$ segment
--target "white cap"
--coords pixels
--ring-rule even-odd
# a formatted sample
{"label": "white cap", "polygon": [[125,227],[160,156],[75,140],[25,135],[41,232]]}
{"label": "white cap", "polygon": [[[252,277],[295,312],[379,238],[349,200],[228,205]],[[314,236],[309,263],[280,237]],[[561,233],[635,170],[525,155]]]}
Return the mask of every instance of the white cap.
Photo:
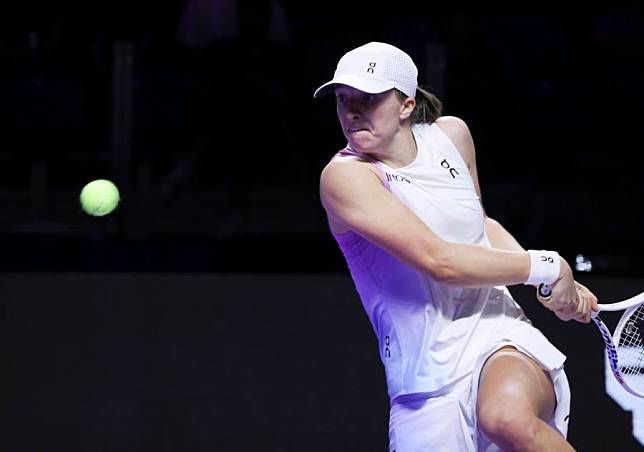
{"label": "white cap", "polygon": [[346,53],[339,61],[333,79],[319,87],[314,94],[314,98],[329,93],[335,84],[344,84],[364,92],[372,94],[380,93],[395,88],[410,97],[415,97],[416,93],[418,71],[411,57],[406,53],[394,46],[385,43],[375,42],[370,42]]}

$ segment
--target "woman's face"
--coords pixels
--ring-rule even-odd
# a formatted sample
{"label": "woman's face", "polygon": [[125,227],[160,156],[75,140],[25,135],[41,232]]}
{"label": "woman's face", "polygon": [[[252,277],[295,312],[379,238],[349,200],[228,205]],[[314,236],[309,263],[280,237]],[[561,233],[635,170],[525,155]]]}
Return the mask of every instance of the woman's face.
{"label": "woman's face", "polygon": [[387,145],[400,127],[400,123],[403,118],[403,105],[393,89],[379,94],[370,94],[345,85],[338,84],[335,88],[337,114],[344,134],[352,149],[362,153],[375,153],[386,150]]}

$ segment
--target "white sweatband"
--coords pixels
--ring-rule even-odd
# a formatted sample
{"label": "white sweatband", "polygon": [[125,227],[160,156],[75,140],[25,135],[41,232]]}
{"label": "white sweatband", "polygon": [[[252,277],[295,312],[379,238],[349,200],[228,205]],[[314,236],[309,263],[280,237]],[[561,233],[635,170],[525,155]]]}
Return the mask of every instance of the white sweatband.
{"label": "white sweatband", "polygon": [[528,280],[523,284],[528,285],[551,284],[558,280],[560,273],[560,266],[561,264],[559,254],[553,251],[539,250],[528,250],[531,265]]}

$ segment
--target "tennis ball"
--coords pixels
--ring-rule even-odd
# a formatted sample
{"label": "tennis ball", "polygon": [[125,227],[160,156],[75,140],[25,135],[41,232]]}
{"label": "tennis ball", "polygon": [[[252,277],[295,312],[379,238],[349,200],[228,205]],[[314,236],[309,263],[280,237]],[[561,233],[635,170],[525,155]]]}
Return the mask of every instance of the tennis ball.
{"label": "tennis ball", "polygon": [[103,216],[112,212],[117,206],[120,200],[119,192],[117,188],[111,181],[103,179],[99,179],[90,182],[84,186],[80,194],[80,203],[83,210],[88,214],[94,216]]}

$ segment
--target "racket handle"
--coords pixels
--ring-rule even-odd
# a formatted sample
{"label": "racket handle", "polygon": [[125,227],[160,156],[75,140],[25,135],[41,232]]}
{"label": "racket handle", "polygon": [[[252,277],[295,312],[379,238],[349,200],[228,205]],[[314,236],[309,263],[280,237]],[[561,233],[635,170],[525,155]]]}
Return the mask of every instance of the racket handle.
{"label": "racket handle", "polygon": [[[550,300],[552,293],[552,289],[549,284],[541,283],[537,289],[537,295],[541,300],[546,302]],[[596,319],[599,313],[605,305],[598,305],[599,310],[591,312],[591,318]],[[620,306],[621,309],[625,309],[624,308]],[[616,309],[609,309],[612,310],[618,310]]]}
{"label": "racket handle", "polygon": [[539,297],[546,301],[549,300],[552,294],[552,290],[550,284],[540,283],[537,289],[537,293]]}

